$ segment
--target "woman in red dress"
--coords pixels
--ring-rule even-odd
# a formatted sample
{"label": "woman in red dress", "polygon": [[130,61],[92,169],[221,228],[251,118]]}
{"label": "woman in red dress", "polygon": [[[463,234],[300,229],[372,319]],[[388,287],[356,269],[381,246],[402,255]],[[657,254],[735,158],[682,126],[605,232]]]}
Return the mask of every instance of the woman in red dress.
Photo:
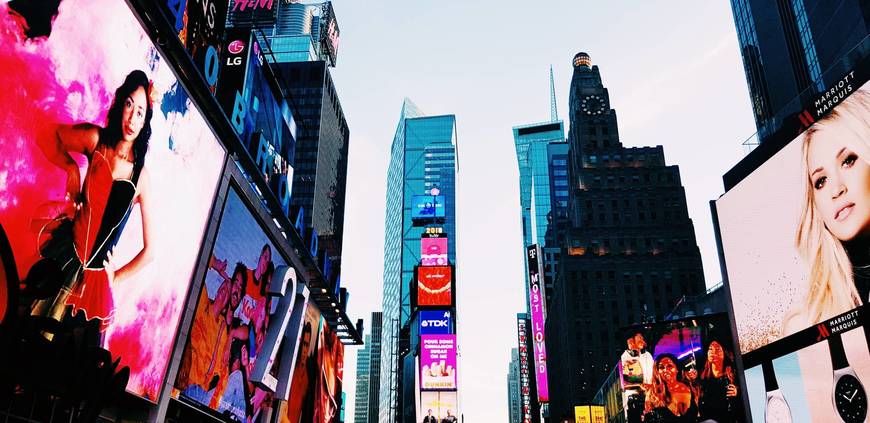
{"label": "woman in red dress", "polygon": [[[134,70],[117,90],[108,114],[106,128],[92,124],[58,125],[54,139],[39,139],[39,147],[50,161],[67,172],[67,210],[40,233],[40,252],[44,260],[53,260],[61,269],[63,278],[59,292],[53,297],[36,302],[31,313],[61,321],[68,306],[72,307],[71,316],[82,313],[86,320],[99,319],[99,330],[104,331],[115,313],[111,286],[139,270],[153,258],[148,241],[153,238],[150,224],[149,179],[145,161],[151,130],[152,105],[149,97],[151,85],[144,71]],[[116,268],[111,251],[117,242],[135,203],[140,205],[142,219],[143,247],[128,263]],[[83,154],[89,160],[83,185],[78,166],[70,153]]]}

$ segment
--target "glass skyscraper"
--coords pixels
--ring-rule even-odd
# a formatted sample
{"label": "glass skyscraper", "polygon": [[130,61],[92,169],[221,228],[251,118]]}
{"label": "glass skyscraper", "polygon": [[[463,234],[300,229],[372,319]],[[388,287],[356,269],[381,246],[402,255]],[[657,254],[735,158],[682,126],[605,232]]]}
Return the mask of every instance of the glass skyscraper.
{"label": "glass skyscraper", "polygon": [[368,412],[370,383],[371,347],[371,335],[365,335],[365,347],[358,351],[356,373],[357,371],[356,387],[355,406],[354,423],[368,423]]}
{"label": "glass skyscraper", "polygon": [[393,422],[396,414],[408,415],[402,409],[415,402],[408,394],[414,392],[415,372],[406,356],[412,356],[414,337],[410,336],[411,311],[410,288],[415,266],[420,262],[420,239],[424,228],[413,226],[411,216],[413,195],[428,195],[436,187],[445,198],[446,220],[441,226],[448,235],[448,260],[455,265],[455,221],[456,175],[458,171],[455,116],[425,116],[410,99],[405,99],[392,145],[387,177],[384,258],[383,308],[379,421],[383,423]]}
{"label": "glass skyscraper", "polygon": [[509,362],[507,380],[508,393],[509,423],[521,423],[522,419],[522,415],[520,378],[519,357],[517,348],[512,348],[511,353],[511,361]]}
{"label": "glass skyscraper", "polygon": [[[561,120],[514,127],[513,132],[519,170],[520,201],[523,230],[523,250],[525,255],[525,247],[534,244],[540,244],[545,258],[545,277],[546,299],[550,300],[552,293],[552,285],[556,271],[555,265],[558,261],[559,251],[556,234],[557,225],[567,222],[568,190],[568,145],[565,139],[564,126]],[[528,287],[528,276],[526,271],[526,287]]]}

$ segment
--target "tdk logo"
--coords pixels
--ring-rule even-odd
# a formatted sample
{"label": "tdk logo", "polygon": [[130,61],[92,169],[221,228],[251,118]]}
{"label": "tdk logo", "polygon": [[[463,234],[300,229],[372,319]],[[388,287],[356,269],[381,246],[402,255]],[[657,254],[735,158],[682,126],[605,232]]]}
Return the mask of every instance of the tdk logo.
{"label": "tdk logo", "polygon": [[451,321],[450,311],[425,311],[420,311],[420,334],[450,334]]}

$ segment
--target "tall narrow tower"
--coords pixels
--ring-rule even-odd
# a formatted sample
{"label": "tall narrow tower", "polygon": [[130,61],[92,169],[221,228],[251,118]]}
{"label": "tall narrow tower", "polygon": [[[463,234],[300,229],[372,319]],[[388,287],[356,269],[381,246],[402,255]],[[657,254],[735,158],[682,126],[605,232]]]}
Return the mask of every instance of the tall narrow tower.
{"label": "tall narrow tower", "polygon": [[550,65],[550,112],[551,116],[550,121],[555,122],[559,120],[558,117],[555,89],[553,70],[552,65]]}

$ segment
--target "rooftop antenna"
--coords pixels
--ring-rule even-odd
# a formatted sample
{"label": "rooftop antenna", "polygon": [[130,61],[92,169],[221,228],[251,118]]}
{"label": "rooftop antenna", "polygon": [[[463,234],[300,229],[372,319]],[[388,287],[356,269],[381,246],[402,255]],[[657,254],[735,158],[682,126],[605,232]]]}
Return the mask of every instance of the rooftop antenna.
{"label": "rooftop antenna", "polygon": [[555,91],[554,82],[553,69],[551,64],[550,67],[550,104],[551,122],[556,122],[558,119]]}

